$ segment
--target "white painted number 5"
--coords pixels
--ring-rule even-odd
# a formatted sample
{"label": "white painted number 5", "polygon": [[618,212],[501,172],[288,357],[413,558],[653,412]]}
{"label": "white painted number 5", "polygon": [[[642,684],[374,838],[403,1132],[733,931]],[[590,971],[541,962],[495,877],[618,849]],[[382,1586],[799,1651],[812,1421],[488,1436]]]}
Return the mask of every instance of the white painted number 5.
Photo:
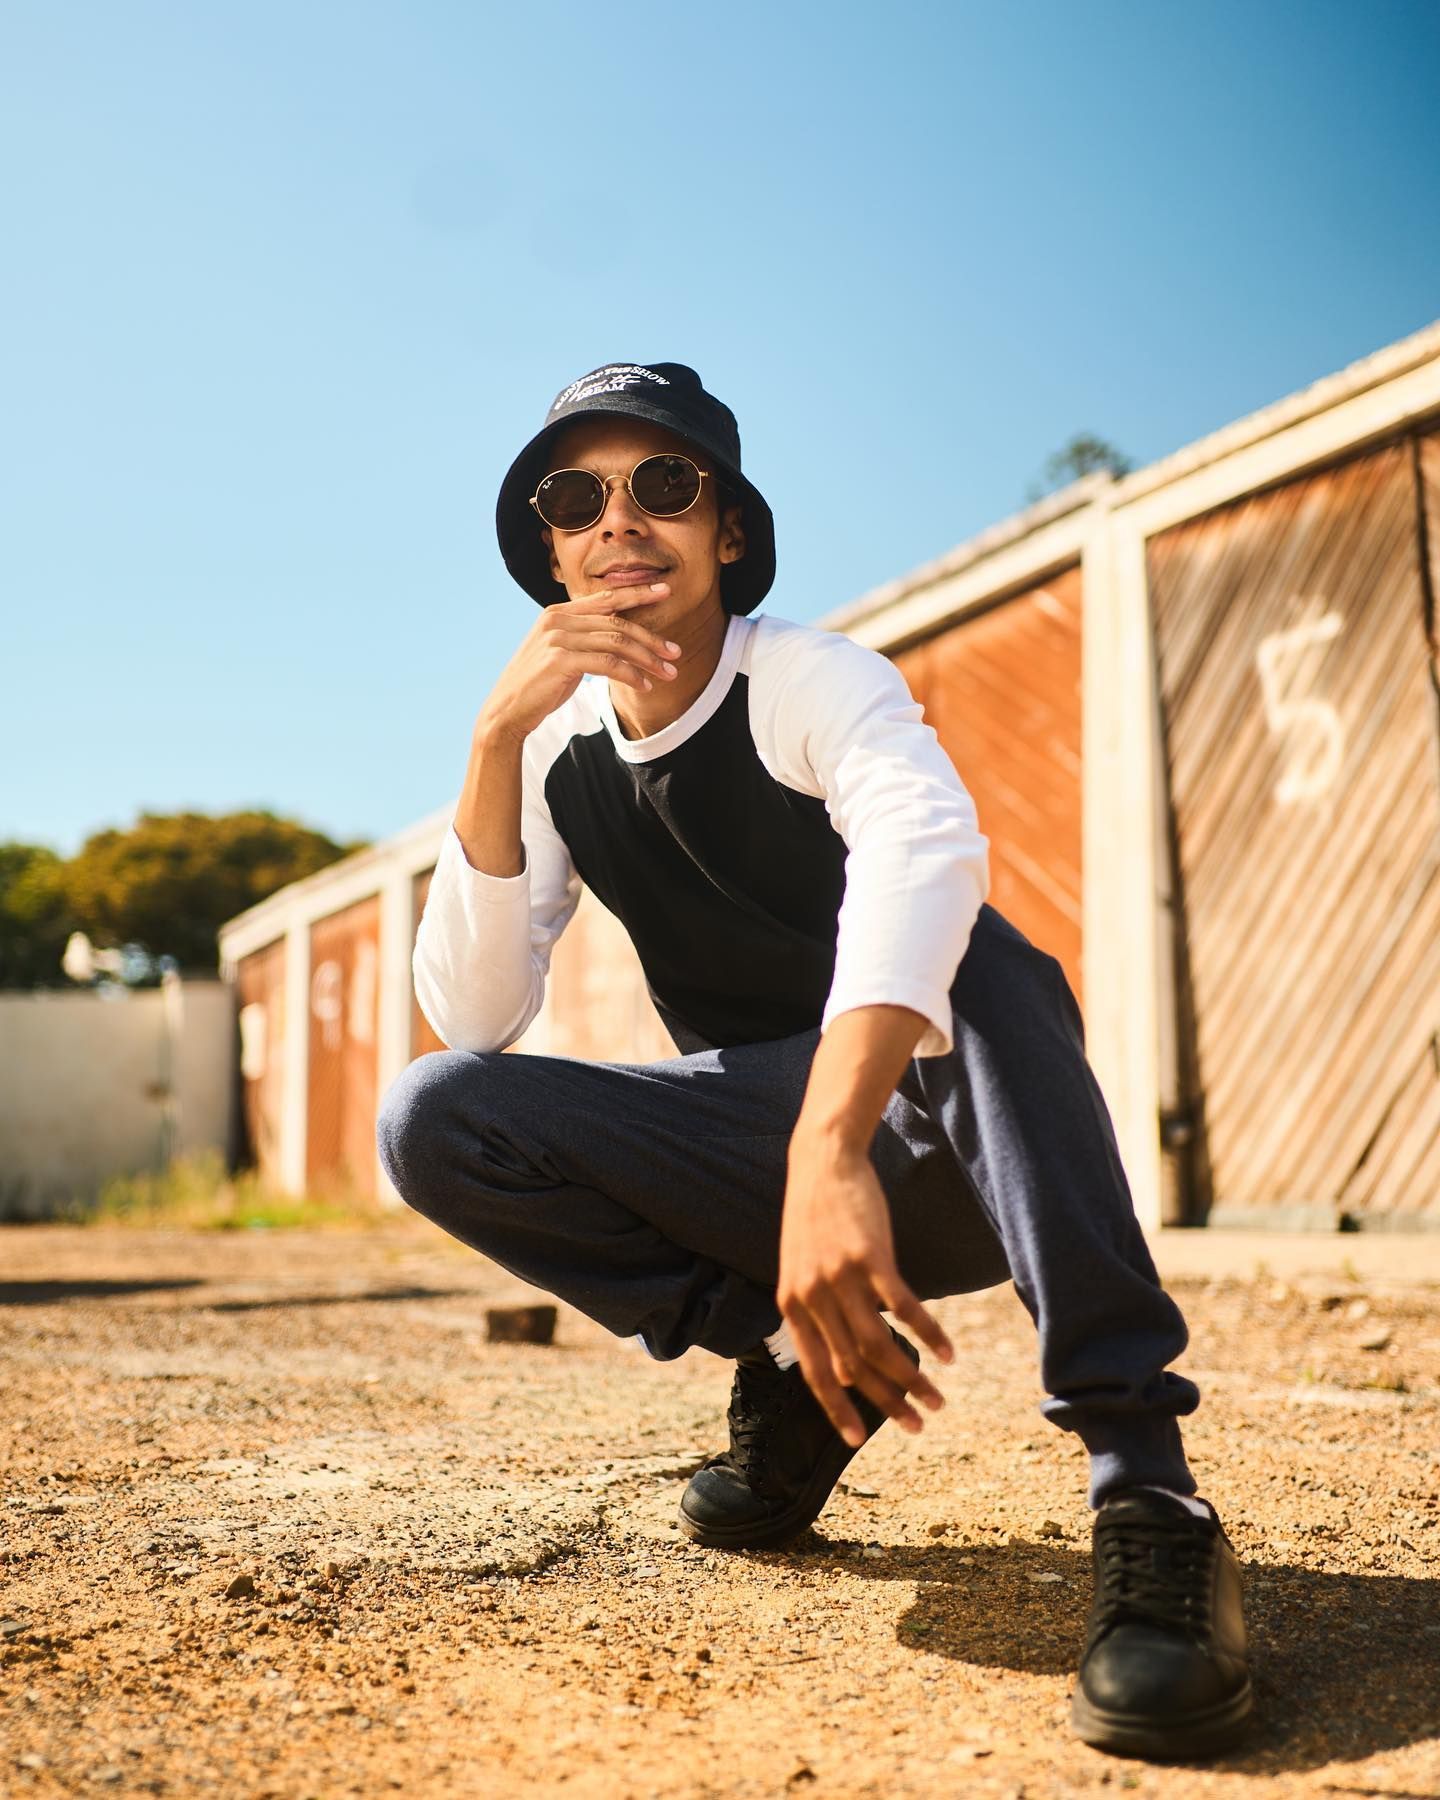
{"label": "white painted number 5", "polygon": [[[1292,731],[1310,745],[1320,742],[1308,757],[1300,756],[1286,768],[1275,788],[1276,801],[1285,804],[1317,798],[1333,785],[1341,767],[1344,746],[1343,731],[1338,712],[1330,702],[1304,691],[1313,679],[1320,656],[1319,646],[1339,635],[1342,623],[1339,613],[1333,612],[1267,635],[1257,648],[1256,659],[1267,723],[1274,735]],[[1293,658],[1289,682],[1282,677],[1280,665],[1285,658]]]}

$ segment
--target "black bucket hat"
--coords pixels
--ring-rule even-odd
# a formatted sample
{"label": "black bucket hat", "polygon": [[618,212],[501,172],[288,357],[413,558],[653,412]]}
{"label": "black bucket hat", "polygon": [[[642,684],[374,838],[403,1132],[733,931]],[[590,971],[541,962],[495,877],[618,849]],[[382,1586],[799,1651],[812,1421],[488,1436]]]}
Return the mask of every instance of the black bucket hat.
{"label": "black bucket hat", "polygon": [[747,614],[759,605],[773,584],[775,569],[773,514],[760,491],[742,474],[739,430],[731,410],[705,390],[696,371],[684,364],[664,362],[652,364],[606,364],[564,387],[551,404],[543,426],[515,458],[502,483],[496,510],[497,533],[504,562],[517,583],[542,606],[565,600],[565,590],[552,576],[538,518],[528,501],[548,471],[546,452],[557,434],[579,416],[598,414],[645,420],[665,427],[689,441],[716,467],[741,504],[746,547],[741,559],[720,568],[721,598],[728,613]]}

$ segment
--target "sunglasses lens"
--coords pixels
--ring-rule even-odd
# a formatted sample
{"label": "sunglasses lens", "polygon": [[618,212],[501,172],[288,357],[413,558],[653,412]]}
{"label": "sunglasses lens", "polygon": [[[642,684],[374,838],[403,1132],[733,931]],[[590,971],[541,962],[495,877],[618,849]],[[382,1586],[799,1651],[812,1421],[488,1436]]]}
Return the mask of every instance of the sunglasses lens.
{"label": "sunglasses lens", "polygon": [[604,490],[597,476],[587,471],[575,469],[555,471],[541,482],[536,495],[537,509],[545,522],[555,528],[565,530],[579,529],[594,522],[603,508]]}
{"label": "sunglasses lens", "polygon": [[638,505],[654,515],[667,516],[683,512],[694,504],[700,492],[701,476],[697,465],[686,456],[675,454],[660,454],[644,460],[634,469],[631,480],[632,492]]}

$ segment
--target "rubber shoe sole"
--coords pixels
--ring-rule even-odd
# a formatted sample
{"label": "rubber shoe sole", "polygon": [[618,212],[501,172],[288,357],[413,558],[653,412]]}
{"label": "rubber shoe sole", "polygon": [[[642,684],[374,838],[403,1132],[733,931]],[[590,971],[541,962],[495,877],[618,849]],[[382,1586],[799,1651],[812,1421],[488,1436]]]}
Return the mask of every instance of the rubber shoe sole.
{"label": "rubber shoe sole", "polygon": [[817,1464],[808,1481],[788,1507],[768,1519],[735,1526],[703,1526],[689,1517],[682,1499],[678,1513],[680,1528],[689,1539],[702,1546],[735,1549],[771,1548],[798,1535],[815,1521],[830,1497],[843,1471],[865,1445],[852,1446],[837,1435],[836,1445]]}
{"label": "rubber shoe sole", "polygon": [[1072,1700],[1071,1721],[1076,1734],[1091,1747],[1150,1760],[1184,1760],[1208,1756],[1233,1745],[1243,1735],[1253,1710],[1253,1691],[1249,1679],[1235,1695],[1209,1709],[1162,1723],[1147,1715],[1131,1714],[1095,1706],[1078,1686]]}

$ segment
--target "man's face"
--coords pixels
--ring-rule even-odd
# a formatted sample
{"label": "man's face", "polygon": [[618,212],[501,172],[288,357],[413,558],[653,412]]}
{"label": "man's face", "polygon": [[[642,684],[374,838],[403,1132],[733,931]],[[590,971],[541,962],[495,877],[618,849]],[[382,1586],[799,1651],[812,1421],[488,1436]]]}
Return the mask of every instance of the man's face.
{"label": "man's face", "polygon": [[[618,568],[633,565],[654,569],[653,580],[665,579],[671,592],[652,603],[670,613],[687,611],[708,600],[720,606],[719,569],[743,555],[744,539],[738,503],[719,510],[719,495],[714,475],[702,481],[700,498],[687,512],[672,518],[653,517],[637,505],[624,484],[611,483],[604,512],[593,525],[573,532],[539,528],[550,554],[551,573],[572,599],[600,590]],[[552,443],[545,473],[568,467],[587,469],[602,477],[626,475],[645,457],[669,450],[687,455],[702,469],[712,469],[712,460],[672,432],[649,422],[599,418],[575,423]]]}

